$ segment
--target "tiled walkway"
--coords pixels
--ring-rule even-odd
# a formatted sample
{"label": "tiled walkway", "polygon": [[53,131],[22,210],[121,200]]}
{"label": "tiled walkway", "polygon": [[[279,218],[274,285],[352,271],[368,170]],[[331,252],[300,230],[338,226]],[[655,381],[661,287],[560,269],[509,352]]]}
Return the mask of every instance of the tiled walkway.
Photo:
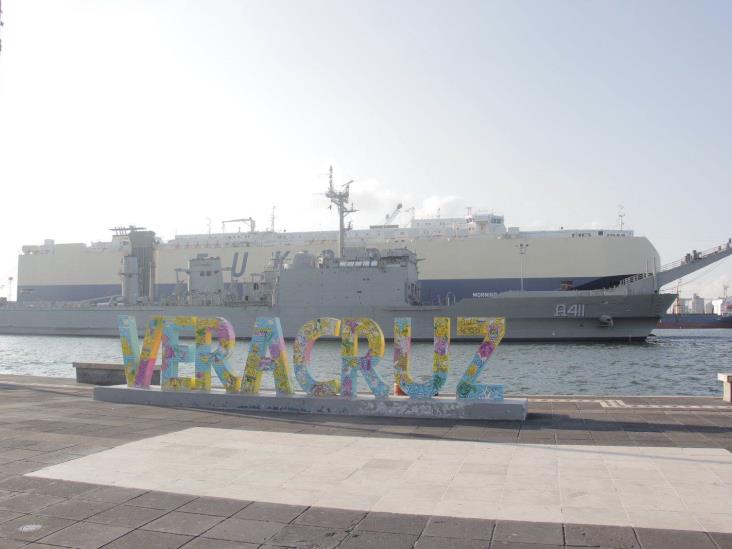
{"label": "tiled walkway", "polygon": [[[514,423],[368,419],[358,420],[324,416],[259,415],[115,405],[93,402],[90,389],[71,382],[1,376],[0,381],[0,548],[21,546],[34,541],[46,546],[79,547],[503,547],[513,548],[566,547],[732,547],[730,499],[732,432],[732,408],[688,408],[692,406],[721,405],[720,399],[674,399],[622,398],[626,404],[664,404],[675,408],[618,408],[567,399],[531,402],[528,422]],[[294,463],[307,459],[338,465],[337,455],[352,454],[340,465],[360,460],[358,493],[397,494],[395,507],[359,507],[351,501],[304,500],[274,501],[273,490],[250,499],[197,497],[205,485],[196,482],[203,476],[222,489],[237,490],[280,480],[265,463],[278,447]],[[629,516],[632,508],[653,519],[655,507],[685,506],[664,529],[622,525],[607,512],[578,517],[542,515],[536,504],[603,510],[611,499]],[[162,457],[173,461],[179,483],[174,489],[156,473],[146,476],[153,483],[139,488],[100,485],[99,463],[115,463],[142,476],[160,466]],[[496,479],[487,487],[503,486],[497,511],[508,507],[506,484],[528,482],[517,502],[514,515],[489,516],[489,502],[457,497],[464,482],[468,494],[482,495],[474,486],[485,481],[487,463]],[[438,497],[428,492],[405,493],[409,475],[421,485],[441,486],[440,503],[452,487],[456,502],[464,502],[489,518],[471,518],[459,508],[421,509],[424,514],[386,513],[418,508],[417,502]],[[74,473],[81,482],[25,475],[57,464]],[[305,476],[287,477],[282,494],[313,494]],[[444,476],[418,462],[442,455],[441,465],[448,468],[457,448],[466,451]],[[129,459],[118,459],[128,443],[167,449],[164,454],[128,454]],[[347,473],[336,467],[313,479],[318,482]],[[703,523],[694,513],[717,514],[718,522]],[[251,445],[266,436],[268,448]],[[229,467],[211,467],[216,460],[223,460]],[[486,462],[469,457],[483,451]],[[228,480],[226,469],[240,473]],[[313,451],[320,443],[328,452]],[[334,492],[318,488],[323,497]],[[260,463],[254,473],[248,463]],[[689,519],[700,524],[690,530]],[[434,447],[451,449],[439,454]]]}

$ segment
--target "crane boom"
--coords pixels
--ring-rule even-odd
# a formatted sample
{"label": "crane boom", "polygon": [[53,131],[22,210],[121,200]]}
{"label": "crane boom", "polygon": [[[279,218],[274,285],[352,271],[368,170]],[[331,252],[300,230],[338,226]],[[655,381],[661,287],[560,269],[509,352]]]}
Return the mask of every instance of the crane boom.
{"label": "crane boom", "polygon": [[395,209],[390,213],[385,216],[385,223],[386,225],[390,224],[394,221],[401,211],[402,207],[402,203],[398,203]]}
{"label": "crane boom", "polygon": [[256,228],[256,221],[251,217],[247,217],[249,218],[244,218],[234,219],[222,221],[222,232],[225,232],[226,224],[229,223],[247,223],[250,228],[250,232],[255,232]]}

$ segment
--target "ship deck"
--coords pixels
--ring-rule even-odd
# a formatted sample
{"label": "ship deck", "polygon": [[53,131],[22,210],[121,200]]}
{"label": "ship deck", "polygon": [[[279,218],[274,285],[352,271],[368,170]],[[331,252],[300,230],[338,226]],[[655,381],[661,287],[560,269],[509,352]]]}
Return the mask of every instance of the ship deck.
{"label": "ship deck", "polygon": [[[529,418],[524,422],[505,422],[361,418],[284,414],[240,413],[109,404],[92,400],[92,388],[70,380],[0,375],[0,547],[18,547],[31,542],[58,546],[111,547],[266,547],[287,546],[352,547],[643,547],[730,547],[732,536],[732,407],[720,399],[699,397],[530,396]],[[311,463],[297,476],[292,455],[307,451]],[[258,456],[255,443],[284,450]],[[253,475],[247,463],[260,465]]]}

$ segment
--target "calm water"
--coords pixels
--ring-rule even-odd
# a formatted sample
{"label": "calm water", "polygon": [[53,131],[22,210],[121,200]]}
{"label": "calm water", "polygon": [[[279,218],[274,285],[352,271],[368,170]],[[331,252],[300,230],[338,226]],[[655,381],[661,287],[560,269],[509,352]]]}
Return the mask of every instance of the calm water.
{"label": "calm water", "polygon": [[[485,370],[484,381],[504,384],[507,393],[539,394],[666,395],[721,395],[721,388],[715,374],[732,369],[732,330],[657,330],[656,335],[643,344],[501,344]],[[0,336],[0,373],[63,377],[74,377],[72,362],[121,362],[120,344],[117,338]],[[313,372],[320,380],[339,376],[339,345],[335,342],[319,342],[313,350]],[[477,344],[455,343],[451,350],[451,370],[446,391],[451,393],[476,348]],[[415,374],[428,374],[431,368],[432,350],[431,343],[415,343],[413,351],[413,370]],[[233,363],[238,372],[242,372],[249,342],[242,341],[237,344]],[[379,370],[385,379],[392,381],[391,363],[392,347],[388,346]],[[264,387],[272,388],[272,376],[265,376]]]}

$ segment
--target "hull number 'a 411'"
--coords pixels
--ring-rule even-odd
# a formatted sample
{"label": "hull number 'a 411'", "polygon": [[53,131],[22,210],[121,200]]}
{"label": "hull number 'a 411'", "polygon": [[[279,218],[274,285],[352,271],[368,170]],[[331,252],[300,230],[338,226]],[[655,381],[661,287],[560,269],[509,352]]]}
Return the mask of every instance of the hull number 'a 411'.
{"label": "hull number 'a 411'", "polygon": [[570,305],[562,304],[557,304],[554,315],[556,317],[585,317],[585,304],[574,304]]}

